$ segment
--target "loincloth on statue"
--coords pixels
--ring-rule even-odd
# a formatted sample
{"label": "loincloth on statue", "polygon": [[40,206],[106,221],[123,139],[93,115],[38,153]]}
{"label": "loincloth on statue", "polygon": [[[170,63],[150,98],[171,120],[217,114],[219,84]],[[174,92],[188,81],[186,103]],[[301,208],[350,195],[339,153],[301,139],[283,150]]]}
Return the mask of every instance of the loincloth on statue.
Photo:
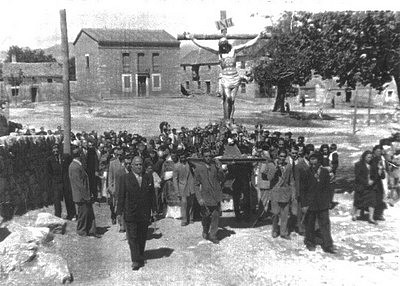
{"label": "loincloth on statue", "polygon": [[240,82],[240,78],[241,80],[239,73],[235,72],[236,73],[228,74],[222,74],[221,77],[221,85],[225,88],[233,89],[239,86]]}

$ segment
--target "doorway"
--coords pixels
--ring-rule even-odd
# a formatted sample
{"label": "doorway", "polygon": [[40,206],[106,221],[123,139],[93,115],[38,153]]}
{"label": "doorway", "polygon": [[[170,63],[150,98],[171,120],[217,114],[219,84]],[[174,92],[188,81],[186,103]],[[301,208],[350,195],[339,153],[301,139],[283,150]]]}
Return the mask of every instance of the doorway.
{"label": "doorway", "polygon": [[138,95],[139,97],[143,97],[146,96],[146,88],[147,76],[138,75],[137,80],[138,91]]}
{"label": "doorway", "polygon": [[37,93],[38,89],[37,87],[31,87],[31,102],[36,102],[37,97]]}

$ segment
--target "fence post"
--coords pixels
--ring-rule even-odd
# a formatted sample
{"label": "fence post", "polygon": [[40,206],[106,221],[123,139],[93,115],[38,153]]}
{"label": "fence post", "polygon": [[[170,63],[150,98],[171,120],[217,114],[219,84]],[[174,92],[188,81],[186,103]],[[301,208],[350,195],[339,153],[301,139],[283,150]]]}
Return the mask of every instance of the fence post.
{"label": "fence post", "polygon": [[357,103],[358,99],[358,87],[356,83],[355,93],[354,104],[354,112],[353,129],[353,136],[356,132],[357,116],[357,107],[358,101]]}
{"label": "fence post", "polygon": [[370,119],[371,107],[371,103],[372,89],[370,84],[369,89],[368,105],[368,114],[367,125],[370,126]]}

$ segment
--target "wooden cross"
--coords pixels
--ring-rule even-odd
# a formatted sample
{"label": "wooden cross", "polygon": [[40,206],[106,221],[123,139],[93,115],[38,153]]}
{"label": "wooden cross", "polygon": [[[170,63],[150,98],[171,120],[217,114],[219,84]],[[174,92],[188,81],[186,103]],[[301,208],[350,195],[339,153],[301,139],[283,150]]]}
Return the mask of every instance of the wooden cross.
{"label": "wooden cross", "polygon": [[[224,10],[220,11],[220,20],[216,22],[217,29],[219,29],[221,33],[219,34],[194,34],[193,37],[198,40],[218,40],[222,38],[222,37],[226,37],[227,39],[242,40],[249,40],[253,39],[258,36],[257,35],[257,34],[227,34],[227,29],[232,26],[233,26],[233,23],[231,18],[226,19],[226,12],[227,11]],[[180,40],[190,40],[185,33],[182,34],[178,34],[177,39]],[[262,38],[267,39],[271,38],[271,34],[267,33],[266,32]]]}

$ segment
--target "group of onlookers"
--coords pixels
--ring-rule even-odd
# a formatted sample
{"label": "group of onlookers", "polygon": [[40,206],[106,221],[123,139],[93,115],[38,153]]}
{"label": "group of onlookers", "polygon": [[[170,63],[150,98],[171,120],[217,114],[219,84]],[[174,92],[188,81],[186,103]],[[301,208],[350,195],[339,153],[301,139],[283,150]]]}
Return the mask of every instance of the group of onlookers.
{"label": "group of onlookers", "polygon": [[372,224],[377,224],[377,221],[384,221],[384,210],[388,204],[392,205],[399,199],[400,185],[400,133],[396,133],[392,137],[388,138],[382,139],[378,145],[374,146],[372,150],[367,150],[363,152],[360,159],[355,165],[355,182],[354,199],[352,216],[352,220],[355,221],[360,217],[360,212],[368,211],[368,222]]}

